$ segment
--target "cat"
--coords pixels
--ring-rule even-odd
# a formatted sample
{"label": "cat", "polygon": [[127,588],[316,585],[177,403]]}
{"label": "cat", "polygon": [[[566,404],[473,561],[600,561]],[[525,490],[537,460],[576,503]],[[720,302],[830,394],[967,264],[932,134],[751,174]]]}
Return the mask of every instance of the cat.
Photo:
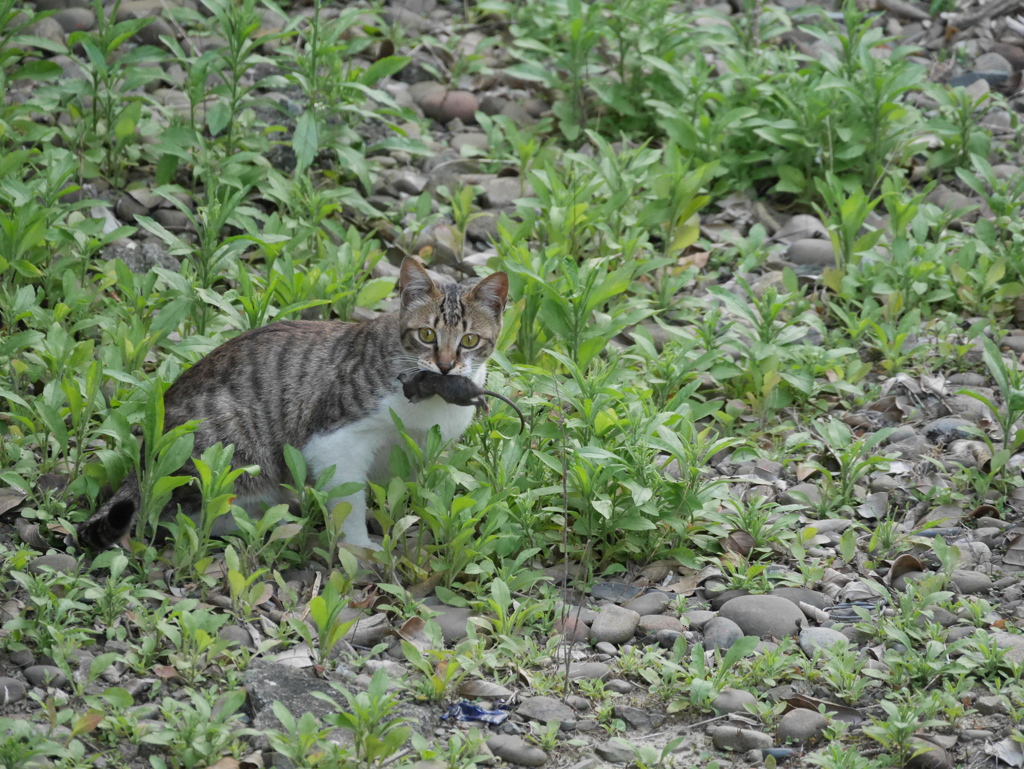
{"label": "cat", "polygon": [[[183,373],[165,392],[165,430],[195,419],[203,420],[195,433],[194,457],[217,442],[234,445],[234,466],[259,465],[262,470],[254,478],[244,474],[235,481],[236,503],[258,516],[260,506],[288,501],[279,484],[290,481],[282,450],[287,443],[301,451],[313,480],[330,467],[335,467],[328,489],[347,482],[388,481],[390,451],[400,440],[390,412],[395,411],[409,434],[422,442],[430,428],[437,424],[445,441],[459,437],[470,424],[475,408],[450,404],[435,395],[413,404],[404,394],[398,376],[422,370],[467,377],[483,387],[487,362],[495,348],[508,293],[508,277],[497,271],[469,287],[436,283],[418,261],[406,257],[399,272],[400,309],[359,324],[330,321],[279,321],[241,334],[218,347]],[[79,543],[98,550],[117,542],[129,532],[141,503],[138,480],[134,472],[99,510],[78,528]],[[330,507],[344,500],[353,506],[343,525],[344,543],[379,550],[367,534],[365,492],[350,495],[329,500]],[[161,518],[173,520],[178,508],[197,519],[201,499],[194,483],[176,489]],[[191,461],[183,471],[195,476]]]}

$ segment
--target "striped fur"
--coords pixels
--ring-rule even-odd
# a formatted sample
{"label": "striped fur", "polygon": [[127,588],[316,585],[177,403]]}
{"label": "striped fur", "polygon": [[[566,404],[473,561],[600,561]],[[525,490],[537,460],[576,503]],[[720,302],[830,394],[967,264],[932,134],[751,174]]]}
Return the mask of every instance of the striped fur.
{"label": "striped fur", "polygon": [[[283,445],[290,444],[306,453],[312,477],[323,468],[336,465],[346,481],[360,462],[352,463],[363,447],[352,443],[372,439],[371,453],[389,452],[398,434],[379,440],[379,424],[393,432],[388,409],[400,406],[413,428],[422,433],[432,422],[464,429],[469,419],[444,412],[444,405],[436,396],[406,410],[397,376],[404,371],[426,370],[469,376],[482,382],[500,330],[508,285],[505,273],[494,273],[470,288],[436,284],[417,261],[406,259],[401,270],[401,310],[361,324],[335,322],[281,321],[244,333],[223,344],[182,374],[165,394],[165,426],[167,430],[193,419],[203,420],[195,434],[195,457],[214,443],[235,444],[234,465],[260,465],[257,477],[241,476],[234,486],[240,503],[256,512],[257,504],[282,502],[281,482],[291,482],[283,457]],[[78,531],[79,542],[98,549],[113,544],[129,531],[141,501],[137,481],[133,474]],[[192,483],[176,490],[163,515],[172,519],[180,504],[183,512],[194,516],[199,508],[198,491]],[[351,525],[357,544],[366,545],[365,519]],[[472,350],[460,344],[468,333],[480,336]],[[362,496],[353,502],[353,516],[363,518]],[[433,329],[435,341],[423,342],[419,329]],[[377,457],[365,467],[384,465],[387,457]],[[322,455],[327,446],[337,457]]]}

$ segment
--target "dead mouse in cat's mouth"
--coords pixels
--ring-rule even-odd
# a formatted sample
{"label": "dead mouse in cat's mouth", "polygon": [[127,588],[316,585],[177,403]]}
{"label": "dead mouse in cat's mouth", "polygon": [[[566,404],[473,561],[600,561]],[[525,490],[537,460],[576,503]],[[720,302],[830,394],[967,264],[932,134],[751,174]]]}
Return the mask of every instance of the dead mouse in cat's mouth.
{"label": "dead mouse in cat's mouth", "polygon": [[404,372],[397,377],[402,384],[405,395],[413,404],[436,394],[450,404],[462,406],[474,406],[485,413],[489,413],[489,407],[483,396],[495,397],[503,401],[514,409],[521,421],[520,434],[526,426],[524,415],[515,403],[503,395],[481,388],[469,378],[456,375],[444,375],[426,370],[421,370],[414,372]]}

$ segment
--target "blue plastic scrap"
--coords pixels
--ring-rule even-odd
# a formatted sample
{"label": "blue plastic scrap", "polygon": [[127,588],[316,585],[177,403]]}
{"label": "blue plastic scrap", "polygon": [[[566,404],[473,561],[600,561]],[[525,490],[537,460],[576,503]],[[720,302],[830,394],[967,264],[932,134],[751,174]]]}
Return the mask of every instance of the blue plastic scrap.
{"label": "blue plastic scrap", "polygon": [[480,722],[498,725],[504,722],[510,714],[506,711],[497,709],[493,710],[488,710],[478,705],[463,700],[450,706],[447,712],[441,716],[442,721],[454,717],[457,721],[470,722]]}

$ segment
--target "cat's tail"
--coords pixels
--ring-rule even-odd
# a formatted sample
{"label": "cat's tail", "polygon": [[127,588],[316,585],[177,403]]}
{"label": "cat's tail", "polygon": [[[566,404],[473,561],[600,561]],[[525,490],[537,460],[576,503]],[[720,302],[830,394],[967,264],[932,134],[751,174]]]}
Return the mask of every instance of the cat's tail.
{"label": "cat's tail", "polygon": [[130,530],[141,503],[140,493],[136,476],[132,474],[115,493],[113,497],[107,502],[88,520],[78,526],[77,536],[79,544],[92,549],[104,549],[118,542]]}

